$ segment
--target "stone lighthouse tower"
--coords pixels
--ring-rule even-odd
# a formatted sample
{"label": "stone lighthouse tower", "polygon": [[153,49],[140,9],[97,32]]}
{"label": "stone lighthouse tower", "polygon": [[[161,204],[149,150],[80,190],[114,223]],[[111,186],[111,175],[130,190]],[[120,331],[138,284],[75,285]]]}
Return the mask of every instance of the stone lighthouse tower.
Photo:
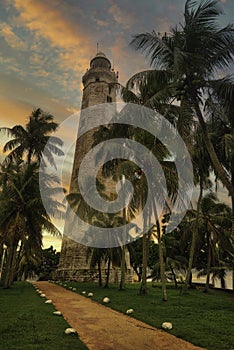
{"label": "stone lighthouse tower", "polygon": [[[90,68],[87,70],[82,79],[83,85],[83,94],[81,110],[100,104],[116,101],[116,84],[118,80],[118,75],[111,66],[111,63],[104,53],[99,52],[90,60]],[[65,228],[62,244],[59,265],[54,277],[59,280],[76,281],[80,282],[87,281],[98,281],[98,273],[97,268],[90,268],[90,263],[87,259],[87,247],[74,241],[66,235],[66,230]],[[73,165],[70,188],[70,192],[77,192],[77,180],[80,164],[86,153],[92,148],[93,140],[93,135],[96,129],[92,129],[86,133],[77,140]],[[113,282],[118,280],[120,276],[120,270],[118,266],[112,266],[109,280]],[[126,280],[131,283],[132,280],[132,275],[128,256],[127,255],[126,263],[127,267]],[[106,268],[105,264],[102,265],[102,275],[105,276]],[[82,117],[82,111],[81,112],[81,119]]]}
{"label": "stone lighthouse tower", "polygon": [[[91,59],[90,64],[90,68],[86,72],[82,78],[82,82],[84,87],[83,92],[82,103],[81,108],[80,125],[84,122],[87,117],[87,112],[83,119],[82,121],[82,110],[92,106],[109,102],[116,102],[116,84],[118,81],[118,74],[114,72],[114,69],[112,69],[111,64],[109,60],[104,53],[98,52],[95,57]],[[93,143],[93,135],[96,129],[93,129],[80,138],[76,145],[72,176],[71,183],[71,191],[76,187],[78,171],[81,163],[82,159],[85,155],[91,148]]]}
{"label": "stone lighthouse tower", "polygon": [[116,90],[114,87],[110,88],[110,83],[117,83],[118,76],[111,67],[111,63],[104,53],[98,52],[95,57],[91,60],[90,64],[90,68],[83,77],[82,81],[84,86],[82,104],[82,109],[95,105],[107,102],[116,102]]}

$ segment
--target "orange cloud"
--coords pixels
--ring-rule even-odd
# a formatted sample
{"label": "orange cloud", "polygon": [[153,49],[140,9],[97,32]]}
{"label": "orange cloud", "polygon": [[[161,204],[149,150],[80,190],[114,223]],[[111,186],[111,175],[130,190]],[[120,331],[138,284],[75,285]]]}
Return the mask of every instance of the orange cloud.
{"label": "orange cloud", "polygon": [[27,48],[27,47],[26,43],[21,40],[13,31],[12,27],[6,23],[2,23],[1,25],[0,23],[0,36],[4,37],[5,40],[10,47],[20,50],[26,50]]}
{"label": "orange cloud", "polygon": [[[78,21],[75,24],[68,20],[64,14],[67,9],[63,4],[59,3],[55,0],[48,2],[44,1],[18,0],[14,0],[14,7],[19,11],[19,16],[15,18],[17,24],[25,27],[31,31],[35,35],[38,40],[42,38],[48,41],[52,47],[56,47],[65,50],[65,53],[58,53],[59,57],[60,65],[63,69],[73,69],[78,72],[84,72],[88,65],[88,60],[93,48],[90,39],[81,26]],[[74,11],[77,11],[77,15],[83,15],[80,9],[76,6]],[[38,60],[38,56],[34,55],[34,60]],[[32,47],[32,49],[38,49],[36,44],[36,48]]]}
{"label": "orange cloud", "polygon": [[51,45],[58,46],[56,47],[71,48],[76,47],[81,44],[81,40],[77,36],[77,32],[72,24],[65,20],[63,16],[61,10],[56,10],[52,5],[57,3],[54,1],[47,2],[24,0],[15,0],[14,2],[15,8],[19,11],[19,15],[18,20],[22,23],[29,29],[34,32],[38,35],[50,40]]}

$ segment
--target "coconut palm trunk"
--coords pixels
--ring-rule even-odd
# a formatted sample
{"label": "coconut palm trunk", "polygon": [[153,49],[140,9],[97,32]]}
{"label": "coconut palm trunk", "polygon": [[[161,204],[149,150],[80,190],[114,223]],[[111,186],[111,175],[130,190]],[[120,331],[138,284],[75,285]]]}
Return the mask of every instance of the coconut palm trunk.
{"label": "coconut palm trunk", "polygon": [[234,291],[234,267],[233,265],[232,272],[232,288]]}
{"label": "coconut palm trunk", "polygon": [[[121,276],[120,281],[119,290],[125,290],[125,280],[126,258],[126,254],[125,245],[122,245],[121,250],[122,250],[121,257]],[[126,207],[124,207],[123,210],[123,224],[125,230],[126,228]]]}
{"label": "coconut palm trunk", "polygon": [[142,254],[143,252],[142,261],[142,276],[140,290],[140,294],[142,295],[147,294],[147,273],[148,255],[148,240],[147,233],[144,233],[142,241]]}
{"label": "coconut palm trunk", "polygon": [[160,264],[160,274],[162,285],[162,299],[163,301],[167,301],[168,300],[167,296],[166,283],[165,269],[165,265],[163,253],[162,243],[162,239],[161,228],[159,223],[157,219],[156,225],[158,234],[159,258]]}
{"label": "coconut palm trunk", "polygon": [[10,288],[13,282],[15,270],[16,255],[17,251],[18,242],[16,241],[14,241],[10,247],[9,246],[8,251],[6,265],[6,271],[4,280],[3,285],[4,288]]}
{"label": "coconut palm trunk", "polygon": [[125,268],[126,270],[125,263],[125,254],[126,254],[125,250],[125,246],[122,246],[121,248],[122,252],[121,259],[121,276],[120,281],[119,290],[124,290],[125,288]]}
{"label": "coconut palm trunk", "polygon": [[111,258],[110,256],[108,257],[107,270],[106,281],[104,287],[104,288],[108,288],[109,286],[110,269],[111,263]]}
{"label": "coconut palm trunk", "polygon": [[[234,198],[232,198],[232,240],[234,240]],[[233,260],[232,273],[232,288],[234,291],[234,262]]]}
{"label": "coconut palm trunk", "polygon": [[207,265],[206,280],[205,291],[208,292],[209,290],[210,277],[211,269],[211,260],[212,254],[211,249],[210,234],[211,233],[207,232],[207,251],[208,249],[207,256]]}
{"label": "coconut palm trunk", "polygon": [[[232,239],[234,242],[234,198],[232,195],[231,199],[232,211]],[[231,160],[231,170],[232,184],[234,188],[234,155]],[[234,291],[234,260],[233,258],[232,275],[232,288]],[[232,131],[233,139],[234,137],[234,127]]]}
{"label": "coconut palm trunk", "polygon": [[190,284],[191,277],[194,259],[196,244],[199,228],[199,219],[200,215],[201,205],[203,194],[203,187],[201,177],[200,179],[200,188],[198,200],[197,204],[196,221],[196,226],[192,233],[192,239],[189,254],[189,258],[188,267],[186,275],[185,282],[183,288],[183,292],[187,292],[189,284]]}
{"label": "coconut palm trunk", "polygon": [[177,281],[176,277],[175,272],[171,263],[170,262],[169,267],[170,269],[172,274],[175,285],[176,290],[178,287]]}
{"label": "coconut palm trunk", "polygon": [[148,236],[146,231],[147,229],[147,219],[149,219],[149,217],[144,216],[143,221],[144,219],[143,226],[143,232],[144,230],[142,241],[142,271],[141,280],[140,291],[139,291],[141,295],[147,294],[147,275],[148,257]]}
{"label": "coconut palm trunk", "polygon": [[101,263],[101,259],[98,259],[97,266],[98,264],[98,278],[99,286],[102,287],[102,276]]}
{"label": "coconut palm trunk", "polygon": [[4,266],[6,253],[6,248],[7,250],[6,246],[3,245],[2,253],[1,258],[0,273],[0,283],[2,283],[2,279]]}
{"label": "coconut palm trunk", "polygon": [[160,276],[162,284],[162,299],[163,301],[167,301],[168,300],[167,295],[166,285],[165,266],[163,251],[162,242],[162,238],[161,229],[158,218],[156,204],[154,199],[153,202],[153,209],[156,222],[157,235],[159,251],[160,272]]}

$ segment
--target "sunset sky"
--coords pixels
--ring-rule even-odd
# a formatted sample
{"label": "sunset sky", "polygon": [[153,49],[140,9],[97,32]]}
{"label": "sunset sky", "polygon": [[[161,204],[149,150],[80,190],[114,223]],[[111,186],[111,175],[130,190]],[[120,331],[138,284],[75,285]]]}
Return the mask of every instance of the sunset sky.
{"label": "sunset sky", "polygon": [[[161,32],[167,31],[177,23],[181,22],[185,0],[164,1],[154,0],[137,0],[133,2],[118,0],[89,0],[85,1],[77,0],[0,0],[0,87],[0,117],[1,125],[13,125],[20,122],[24,122],[26,117],[34,107],[39,107],[54,114],[59,122],[75,110],[79,109],[81,100],[81,77],[89,66],[90,58],[96,54],[96,45],[98,41],[100,50],[105,52],[119,72],[120,82],[123,83],[136,72],[147,67],[147,62],[143,55],[129,47],[129,43],[133,34],[155,30]],[[224,24],[233,21],[234,9],[234,2],[230,0],[222,0],[221,4],[224,14],[221,19]]]}
{"label": "sunset sky", "polygon": [[[119,82],[124,83],[133,74],[148,67],[147,61],[143,55],[129,47],[129,43],[134,34],[155,30],[159,32],[169,31],[170,27],[181,22],[185,0],[137,0],[133,1],[121,0],[49,0],[0,0],[0,126],[12,126],[16,124],[23,124],[34,107],[39,107],[53,114],[58,122],[61,122],[80,107],[82,92],[81,77],[89,66],[90,58],[96,54],[97,41],[101,51],[105,52],[113,64],[116,71],[119,71]],[[223,8],[224,14],[221,18],[221,25],[233,22],[234,14],[234,0],[221,0],[219,5]],[[3,141],[1,134],[0,151]]]}

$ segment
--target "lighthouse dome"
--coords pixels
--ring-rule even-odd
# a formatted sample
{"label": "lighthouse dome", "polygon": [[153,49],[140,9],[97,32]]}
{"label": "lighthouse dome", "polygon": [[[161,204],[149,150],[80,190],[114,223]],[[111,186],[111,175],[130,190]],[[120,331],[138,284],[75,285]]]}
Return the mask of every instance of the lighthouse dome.
{"label": "lighthouse dome", "polygon": [[93,58],[92,59],[90,63],[90,68],[96,69],[97,68],[103,68],[109,70],[111,69],[111,64],[109,60],[103,52],[97,52],[96,56]]}

